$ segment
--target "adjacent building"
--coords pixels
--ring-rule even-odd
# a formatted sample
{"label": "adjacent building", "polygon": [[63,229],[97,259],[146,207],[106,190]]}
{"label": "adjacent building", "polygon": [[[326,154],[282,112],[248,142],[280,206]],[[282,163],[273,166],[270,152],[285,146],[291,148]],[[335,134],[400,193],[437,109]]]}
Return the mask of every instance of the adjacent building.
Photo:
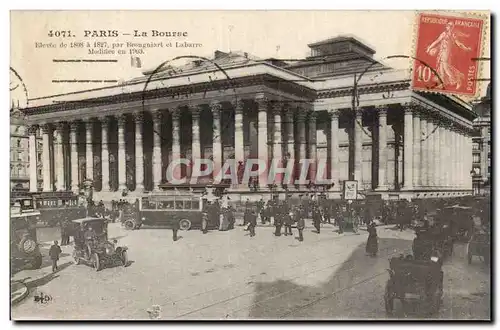
{"label": "adjacent building", "polygon": [[[30,152],[29,154],[30,135],[23,117],[18,111],[12,111],[10,118],[10,171],[11,191],[24,192],[30,191]],[[33,136],[36,146],[35,145],[37,151],[35,157],[37,163],[33,162],[36,170],[36,178],[33,182],[37,190],[42,188],[42,168],[41,157],[42,153],[41,142],[41,135],[35,132],[36,135]]]}
{"label": "adjacent building", "polygon": [[478,116],[473,122],[474,131],[473,140],[473,170],[471,173],[472,177],[474,194],[482,194],[489,193],[491,186],[491,154],[492,150],[491,145],[491,85],[488,85],[487,94],[474,105],[474,110]]}
{"label": "adjacent building", "polygon": [[[395,70],[374,60],[374,49],[349,35],[309,44],[311,57],[296,61],[257,58],[247,53],[216,51],[211,59],[195,59],[183,65],[167,62],[137,78],[120,85],[30,100],[30,107],[25,110],[32,134],[37,131],[42,135],[42,170],[44,191],[65,190],[77,191],[85,178],[93,179],[96,198],[107,200],[120,198],[124,190],[134,197],[162,189],[169,184],[166,172],[169,163],[180,158],[212,158],[218,165],[231,158],[238,164],[250,158],[257,158],[267,162],[274,158],[296,163],[305,158],[325,161],[327,177],[332,184],[292,185],[277,181],[273,187],[261,177],[256,191],[237,182],[230,187],[229,193],[235,192],[235,199],[284,191],[297,194],[321,188],[328,191],[331,198],[340,198],[343,180],[357,180],[361,196],[375,195],[385,198],[426,198],[459,196],[471,193],[472,141],[474,113],[470,105],[453,96],[413,91],[410,86],[410,73],[406,70]],[[34,184],[38,162],[31,160],[30,175]],[[189,177],[194,169],[186,165],[181,171]],[[40,146],[33,143],[31,153],[38,154]],[[313,165],[308,177],[313,178],[316,170]]]}

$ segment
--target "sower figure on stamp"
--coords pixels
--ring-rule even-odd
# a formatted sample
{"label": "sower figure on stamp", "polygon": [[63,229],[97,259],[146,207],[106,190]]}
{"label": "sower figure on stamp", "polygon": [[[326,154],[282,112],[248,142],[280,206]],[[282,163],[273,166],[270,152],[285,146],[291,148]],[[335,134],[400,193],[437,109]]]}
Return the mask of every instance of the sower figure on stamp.
{"label": "sower figure on stamp", "polygon": [[49,251],[49,255],[52,261],[52,272],[54,272],[58,270],[58,266],[57,263],[59,259],[59,257],[62,252],[62,251],[59,245],[58,246],[58,241],[54,241],[54,244],[50,247]]}

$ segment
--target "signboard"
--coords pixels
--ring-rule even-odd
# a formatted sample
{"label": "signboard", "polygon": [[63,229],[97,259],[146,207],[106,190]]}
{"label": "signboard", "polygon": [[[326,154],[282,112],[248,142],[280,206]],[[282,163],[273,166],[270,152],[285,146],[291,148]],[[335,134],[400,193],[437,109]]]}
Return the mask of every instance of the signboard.
{"label": "signboard", "polygon": [[358,181],[354,180],[349,180],[351,181],[346,180],[345,182],[344,180],[343,191],[343,199],[348,200],[355,200],[357,199],[358,191]]}

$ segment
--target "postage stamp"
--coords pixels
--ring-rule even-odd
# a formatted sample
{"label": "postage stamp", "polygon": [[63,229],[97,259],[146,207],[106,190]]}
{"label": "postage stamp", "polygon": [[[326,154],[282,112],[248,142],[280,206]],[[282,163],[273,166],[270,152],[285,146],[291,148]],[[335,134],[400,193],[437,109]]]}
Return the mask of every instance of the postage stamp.
{"label": "postage stamp", "polygon": [[437,14],[419,13],[417,24],[417,35],[412,75],[412,85],[413,89],[461,95],[472,97],[478,95],[478,83],[480,68],[480,60],[482,52],[482,42],[485,19],[468,17],[450,16]]}

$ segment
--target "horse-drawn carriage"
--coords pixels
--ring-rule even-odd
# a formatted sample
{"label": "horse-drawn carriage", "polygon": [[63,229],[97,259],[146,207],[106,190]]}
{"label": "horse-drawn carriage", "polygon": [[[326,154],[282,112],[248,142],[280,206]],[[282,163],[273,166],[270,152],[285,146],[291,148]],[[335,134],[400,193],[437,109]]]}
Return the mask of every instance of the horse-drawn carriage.
{"label": "horse-drawn carriage", "polygon": [[454,205],[442,208],[439,212],[438,217],[441,222],[445,222],[449,223],[451,231],[451,235],[454,240],[466,242],[470,239],[474,225],[473,220],[474,211],[472,207],[463,206],[456,204],[458,205]]}
{"label": "horse-drawn carriage", "polygon": [[434,252],[441,258],[445,258],[452,255],[453,251],[453,239],[450,233],[450,229],[445,225],[437,224],[431,227],[419,227],[415,228],[416,237],[413,241],[412,248],[415,259],[422,260],[429,260],[431,256]]}
{"label": "horse-drawn carriage", "polygon": [[388,270],[390,277],[387,283],[384,298],[386,311],[389,316],[393,315],[394,307],[394,300],[399,299],[402,303],[404,308],[409,300],[419,300],[421,309],[427,315],[433,314],[438,312],[442,301],[443,291],[443,273],[441,269],[442,264],[439,257],[433,255],[430,259],[424,260],[420,260],[414,259],[412,255],[403,257],[389,259],[390,267]]}

